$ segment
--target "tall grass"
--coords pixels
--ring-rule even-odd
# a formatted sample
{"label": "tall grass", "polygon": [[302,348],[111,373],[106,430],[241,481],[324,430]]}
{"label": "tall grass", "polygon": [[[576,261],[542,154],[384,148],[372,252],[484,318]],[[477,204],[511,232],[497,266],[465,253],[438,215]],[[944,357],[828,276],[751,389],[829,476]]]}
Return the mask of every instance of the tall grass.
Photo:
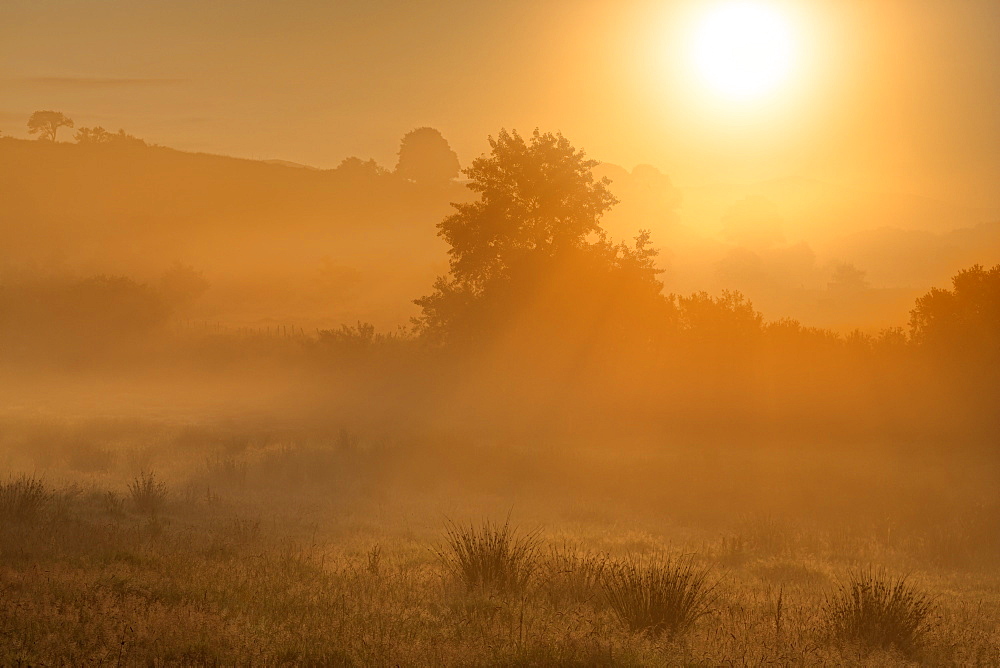
{"label": "tall grass", "polygon": [[136,508],[140,513],[155,516],[161,511],[166,502],[167,490],[166,486],[162,481],[158,480],[153,472],[142,472],[128,486],[131,498]]}
{"label": "tall grass", "polygon": [[23,522],[30,521],[36,518],[50,499],[50,495],[41,479],[26,475],[19,477],[0,484],[0,516],[14,521]]}
{"label": "tall grass", "polygon": [[842,584],[835,595],[827,599],[824,607],[830,629],[836,637],[872,648],[896,648],[906,654],[912,654],[920,647],[931,627],[931,615],[934,605],[931,597],[911,586],[905,577],[893,578],[882,569],[869,569],[850,573],[847,584]]}
{"label": "tall grass", "polygon": [[538,567],[539,540],[537,531],[519,534],[510,524],[509,516],[502,525],[486,520],[478,527],[471,524],[465,526],[449,521],[446,527],[446,546],[436,551],[438,557],[449,571],[470,590],[483,589],[499,593],[523,592]]}
{"label": "tall grass", "polygon": [[608,555],[583,552],[564,542],[564,544],[550,547],[545,562],[545,590],[556,600],[566,600],[589,603],[600,601],[605,573],[612,561]]}
{"label": "tall grass", "polygon": [[624,626],[634,632],[673,636],[686,632],[701,617],[709,613],[715,585],[709,583],[710,569],[694,566],[692,559],[655,558],[648,561],[630,559],[615,563],[607,570],[604,580],[605,595],[612,610]]}

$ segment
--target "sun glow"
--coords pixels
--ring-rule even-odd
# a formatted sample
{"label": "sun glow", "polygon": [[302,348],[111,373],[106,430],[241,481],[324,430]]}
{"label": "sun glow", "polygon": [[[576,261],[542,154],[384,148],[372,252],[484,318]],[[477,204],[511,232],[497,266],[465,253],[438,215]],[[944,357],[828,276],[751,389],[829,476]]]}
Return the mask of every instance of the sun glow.
{"label": "sun glow", "polygon": [[786,16],[770,5],[747,1],[727,1],[714,5],[698,18],[689,47],[689,57],[699,81],[715,95],[731,101],[742,101],[758,99],[774,93],[791,75],[796,56],[796,46],[792,27]]}

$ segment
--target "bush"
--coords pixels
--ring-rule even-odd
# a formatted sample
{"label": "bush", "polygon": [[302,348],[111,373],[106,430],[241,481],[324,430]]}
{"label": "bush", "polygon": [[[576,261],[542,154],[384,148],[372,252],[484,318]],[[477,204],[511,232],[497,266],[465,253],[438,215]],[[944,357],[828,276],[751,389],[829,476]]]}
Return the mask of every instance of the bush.
{"label": "bush", "polygon": [[29,521],[35,519],[51,497],[41,480],[32,476],[24,475],[0,485],[0,516],[16,521]]}
{"label": "bush", "polygon": [[446,528],[446,548],[437,551],[438,556],[448,570],[464,583],[468,590],[486,589],[499,593],[507,593],[521,591],[526,587],[536,569],[539,544],[537,530],[519,536],[507,518],[502,526],[486,520],[479,529],[472,525],[462,526],[449,522]]}
{"label": "bush", "polygon": [[604,588],[608,603],[622,624],[631,631],[673,636],[684,633],[701,617],[708,614],[715,585],[708,583],[709,569],[696,567],[691,559],[677,560],[667,558],[648,561],[629,560],[612,564],[605,575]]}
{"label": "bush", "polygon": [[167,491],[164,483],[158,480],[152,472],[143,472],[128,485],[131,497],[136,508],[139,512],[153,516],[157,515],[162,508],[166,500]]}
{"label": "bush", "polygon": [[896,648],[904,653],[912,653],[919,647],[930,628],[930,615],[933,609],[933,602],[930,596],[915,589],[908,584],[906,577],[892,578],[882,570],[869,569],[851,573],[847,584],[841,585],[837,593],[826,601],[825,611],[830,628],[836,637],[874,648]]}

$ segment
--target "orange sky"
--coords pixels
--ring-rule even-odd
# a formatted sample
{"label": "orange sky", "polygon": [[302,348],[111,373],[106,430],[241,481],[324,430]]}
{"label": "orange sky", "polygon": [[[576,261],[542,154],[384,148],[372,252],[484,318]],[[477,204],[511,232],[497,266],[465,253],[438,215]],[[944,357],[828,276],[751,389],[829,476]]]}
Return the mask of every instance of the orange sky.
{"label": "orange sky", "polygon": [[792,18],[804,46],[799,77],[766,105],[737,108],[712,101],[693,86],[680,57],[684,34],[703,2],[557,0],[492,2],[351,0],[219,1],[5,0],[0,10],[0,128],[6,135],[26,136],[25,119],[33,109],[61,109],[81,125],[124,129],[150,141],[179,148],[249,157],[280,158],[329,168],[351,154],[393,166],[400,136],[418,125],[440,128],[465,162],[485,150],[485,136],[501,127],[558,129],[599,159],[628,166],[652,162],[683,184],[753,180],[801,175],[921,193],[1000,211],[1000,123],[1000,3],[994,1],[842,0],[769,1]]}

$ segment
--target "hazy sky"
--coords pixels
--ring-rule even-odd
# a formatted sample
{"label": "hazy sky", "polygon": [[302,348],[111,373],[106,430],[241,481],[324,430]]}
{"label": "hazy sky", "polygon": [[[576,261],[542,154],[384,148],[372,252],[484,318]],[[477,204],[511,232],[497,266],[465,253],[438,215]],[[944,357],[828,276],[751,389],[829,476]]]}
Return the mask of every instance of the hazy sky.
{"label": "hazy sky", "polygon": [[797,38],[795,74],[767,101],[735,105],[714,99],[695,81],[684,55],[692,24],[712,1],[579,0],[391,2],[387,0],[4,0],[0,5],[0,129],[7,135],[26,137],[25,119],[33,109],[63,110],[81,126],[120,127],[153,142],[184,149],[263,158],[281,158],[330,168],[352,154],[393,166],[400,136],[417,125],[441,129],[465,163],[486,148],[485,136],[501,128],[560,130],[595,157],[630,167],[638,163],[654,163],[683,184],[725,180],[745,181],[796,175],[865,183],[997,208],[1000,159],[1000,1],[760,0],[788,16]]}

